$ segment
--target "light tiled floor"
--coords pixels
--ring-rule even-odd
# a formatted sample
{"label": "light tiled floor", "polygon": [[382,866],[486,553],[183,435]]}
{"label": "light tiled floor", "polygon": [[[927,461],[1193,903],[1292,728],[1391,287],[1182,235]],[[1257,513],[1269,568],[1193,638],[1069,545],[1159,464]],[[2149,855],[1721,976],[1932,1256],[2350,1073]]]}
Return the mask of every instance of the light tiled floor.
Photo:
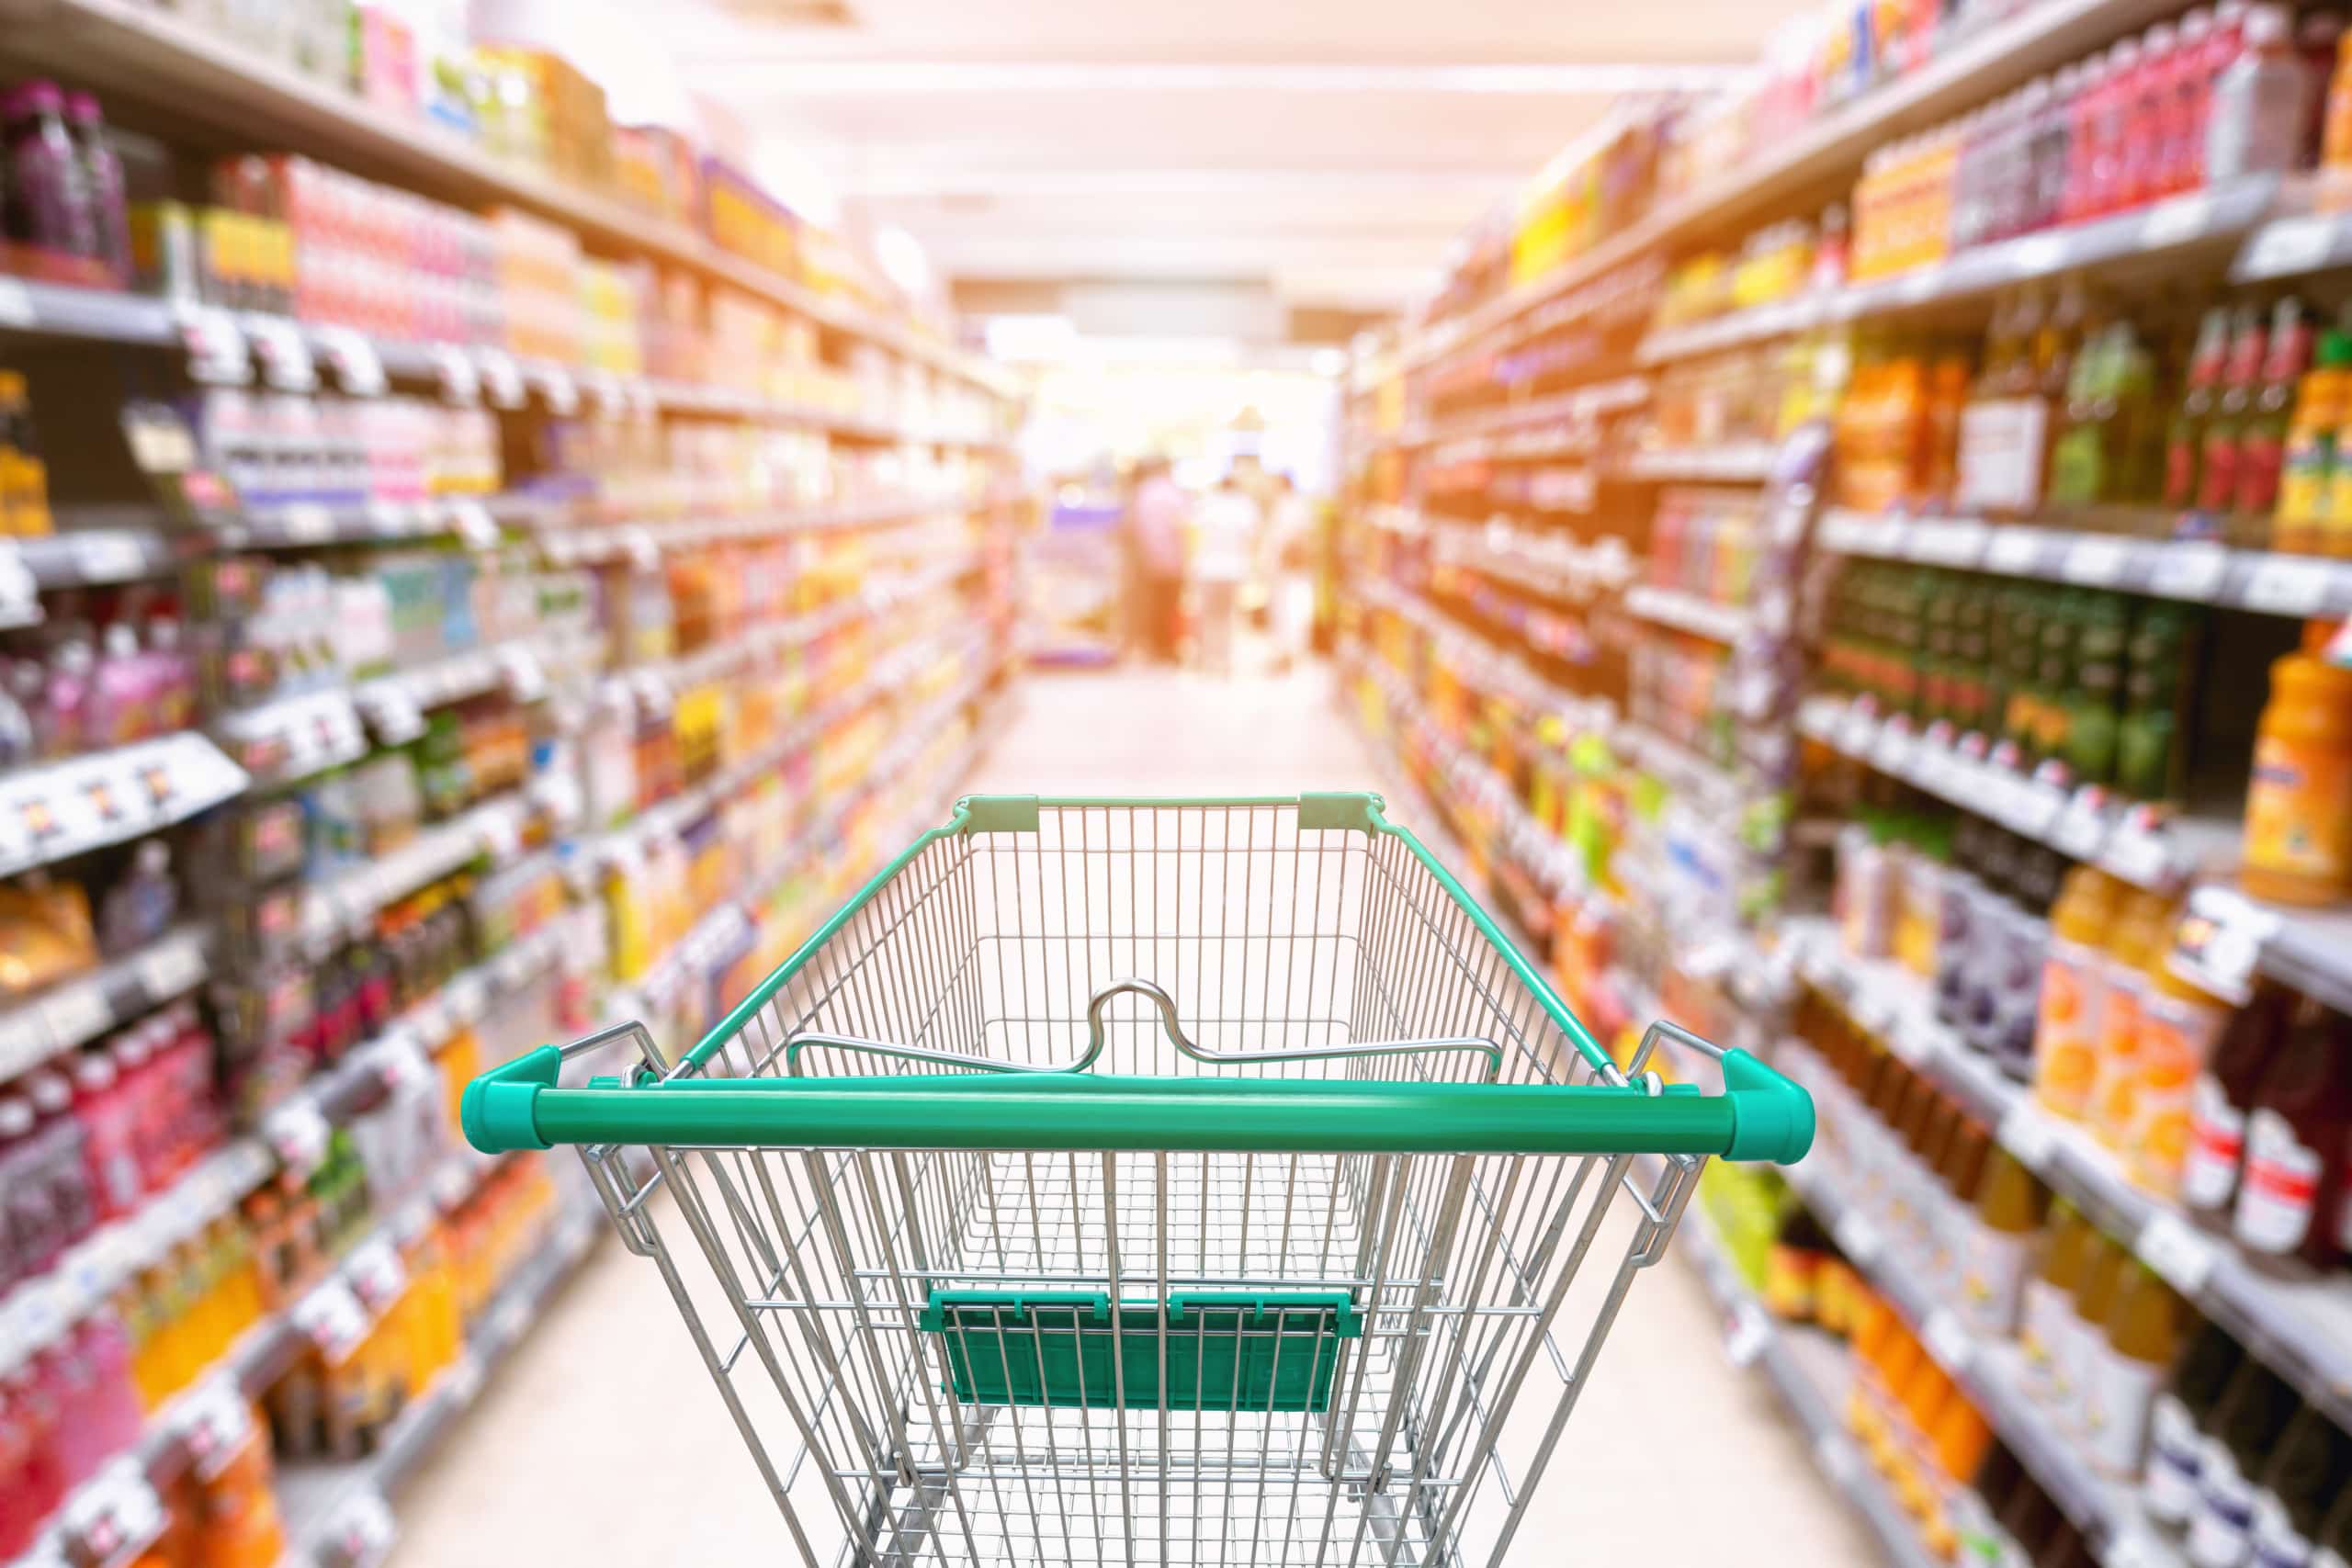
{"label": "light tiled floor", "polygon": [[[605,1245],[400,1498],[396,1568],[779,1563],[792,1560],[787,1537],[650,1263]],[[1880,1560],[1863,1527],[1818,1478],[1803,1438],[1760,1378],[1726,1363],[1720,1325],[1694,1271],[1671,1258],[1638,1280],[1512,1554],[1514,1563],[1741,1563],[1747,1568],[1839,1568]],[[1075,794],[1230,795],[1378,786],[1363,745],[1335,707],[1321,671],[1289,678],[1222,681],[1162,670],[1030,679],[1023,687],[1023,713],[971,783],[975,790]]]}

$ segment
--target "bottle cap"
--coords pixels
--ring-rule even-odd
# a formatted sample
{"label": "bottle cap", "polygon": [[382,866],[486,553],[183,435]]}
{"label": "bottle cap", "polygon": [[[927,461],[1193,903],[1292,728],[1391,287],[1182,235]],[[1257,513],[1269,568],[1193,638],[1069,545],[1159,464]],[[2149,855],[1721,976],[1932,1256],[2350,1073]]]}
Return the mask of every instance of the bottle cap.
{"label": "bottle cap", "polygon": [[56,115],[63,110],[63,93],[56,83],[36,78],[23,83],[6,99],[7,118],[16,118],[37,115]]}
{"label": "bottle cap", "polygon": [[19,1096],[12,1095],[0,1099],[0,1140],[19,1138],[30,1134],[36,1123],[36,1117],[31,1105]]}
{"label": "bottle cap", "polygon": [[79,1089],[92,1093],[100,1093],[113,1087],[119,1078],[119,1071],[111,1057],[105,1051],[86,1051],[77,1057],[73,1067],[74,1081]]}
{"label": "bottle cap", "polygon": [[85,127],[96,127],[104,122],[98,100],[95,95],[87,91],[75,91],[64,96],[63,112],[70,124]]}
{"label": "bottle cap", "polygon": [[2142,49],[2144,56],[2151,59],[2168,54],[2176,45],[2176,31],[2171,24],[2160,21],[2151,26],[2142,37]]}
{"label": "bottle cap", "polygon": [[28,1075],[21,1082],[36,1111],[42,1115],[55,1115],[70,1108],[72,1098],[71,1088],[64,1077],[57,1072],[45,1070]]}
{"label": "bottle cap", "polygon": [[2288,13],[2283,6],[2268,4],[2252,6],[2245,14],[2245,37],[2246,42],[2256,46],[2284,42],[2290,38],[2290,24]]}

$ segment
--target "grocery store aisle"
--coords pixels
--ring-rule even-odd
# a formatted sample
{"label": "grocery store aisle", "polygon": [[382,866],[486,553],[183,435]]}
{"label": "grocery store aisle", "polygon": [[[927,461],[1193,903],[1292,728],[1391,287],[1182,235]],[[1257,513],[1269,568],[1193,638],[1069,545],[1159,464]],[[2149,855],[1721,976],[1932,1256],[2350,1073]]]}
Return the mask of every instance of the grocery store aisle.
{"label": "grocery store aisle", "polygon": [[[726,1564],[784,1561],[790,1546],[651,1263],[603,1245],[401,1498],[395,1568],[515,1568],[521,1564]],[[1520,1543],[1525,1562],[1559,1562],[1562,1542],[1575,1542],[1574,1561],[1835,1568],[1877,1561],[1857,1518],[1815,1475],[1804,1439],[1760,1380],[1726,1363],[1719,1322],[1694,1269],[1672,1258],[1638,1281]],[[1369,751],[1336,708],[1325,672],[1224,682],[1172,671],[1032,678],[1022,687],[1022,712],[972,782],[973,789],[1047,793],[1248,794],[1379,785]]]}

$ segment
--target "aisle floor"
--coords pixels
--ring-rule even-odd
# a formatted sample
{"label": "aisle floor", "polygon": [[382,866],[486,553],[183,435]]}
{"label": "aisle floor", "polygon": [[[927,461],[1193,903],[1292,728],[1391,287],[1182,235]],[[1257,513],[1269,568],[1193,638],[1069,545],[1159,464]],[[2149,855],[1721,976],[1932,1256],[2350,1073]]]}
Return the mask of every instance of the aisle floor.
{"label": "aisle floor", "polygon": [[[729,1564],[787,1561],[785,1530],[650,1262],[604,1244],[402,1495],[394,1568],[515,1568],[524,1564]],[[1514,1562],[1693,1564],[1736,1561],[1754,1568],[1835,1568],[1880,1561],[1867,1532],[1815,1472],[1804,1438],[1759,1376],[1728,1365],[1719,1322],[1694,1269],[1671,1257],[1639,1279],[1514,1552]],[[1369,751],[1333,702],[1328,675],[1319,669],[1295,676],[1220,681],[1165,670],[1031,678],[1021,688],[1022,711],[970,784],[975,790],[1082,794],[1251,794],[1379,785]]]}

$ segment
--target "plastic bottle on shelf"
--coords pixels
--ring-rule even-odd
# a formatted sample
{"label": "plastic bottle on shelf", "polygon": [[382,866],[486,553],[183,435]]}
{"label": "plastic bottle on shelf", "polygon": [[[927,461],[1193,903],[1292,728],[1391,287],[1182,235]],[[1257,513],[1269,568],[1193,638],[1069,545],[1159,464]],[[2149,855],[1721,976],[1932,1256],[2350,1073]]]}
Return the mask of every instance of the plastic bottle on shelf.
{"label": "plastic bottle on shelf", "polygon": [[2205,431],[2213,417],[2222,387],[2232,343],[2230,312],[2218,306],[2205,311],[2189,361],[2185,392],[2168,424],[2162,502],[2167,510],[2177,511],[2195,505],[2199,495]]}
{"label": "plastic bottle on shelf", "polygon": [[2265,3],[2246,8],[2242,39],[2214,82],[2205,143],[2205,180],[2210,185],[2221,185],[2250,175],[2290,171],[2301,161],[2311,87],[2304,63],[2295,51],[2290,16],[2285,6]]}
{"label": "plastic bottle on shelf", "polygon": [[2198,484],[2194,504],[2198,509],[2219,515],[2228,513],[2237,491],[2240,434],[2258,391],[2261,368],[2267,356],[2268,333],[2258,310],[2251,305],[2243,305],[2233,320],[2231,344],[2223,373],[2222,390],[2205,423],[2198,466]]}
{"label": "plastic bottle on shelf", "polygon": [[2242,884],[2253,897],[2301,906],[2331,903],[2352,888],[2352,671],[2322,658],[2329,629],[2314,622],[2302,650],[2281,658],[2271,664],[2270,694],[2258,723],[2245,810]]}
{"label": "plastic bottle on shelf", "polygon": [[2134,1120],[2140,1067],[2138,1054],[2147,991],[2146,967],[2158,944],[2169,936],[2170,901],[2163,895],[2145,890],[2121,890],[2118,918],[2101,935],[2101,1004],[2085,1119],[2102,1144],[2121,1148]]}
{"label": "plastic bottle on shelf", "polygon": [[2064,1365],[2060,1373],[2061,1397],[2054,1403],[2055,1424],[2080,1440],[2089,1432],[2094,1386],[2104,1356],[2107,1321],[2118,1296],[2122,1271],[2131,1256],[2121,1245],[2095,1225],[2086,1231],[2069,1311],[2054,1320],[2059,1326],[2058,1342]]}
{"label": "plastic bottle on shelf", "polygon": [[2169,942],[2160,941],[2150,950],[2137,1050],[2138,1077],[2132,1097],[2132,1122],[2124,1141],[2134,1179],[2153,1191],[2168,1196],[2177,1190],[2190,1142],[2195,1086],[2229,1017],[2229,1010],[2205,991],[2174,973],[2168,963]]}
{"label": "plastic bottle on shelf", "polygon": [[129,239],[124,174],[120,161],[105,136],[103,114],[96,96],[77,91],[65,96],[63,117],[86,190],[96,241],[95,256],[120,286],[131,278],[131,252]]}
{"label": "plastic bottle on shelf", "polygon": [[2116,206],[2128,209],[2146,204],[2165,194],[2165,157],[2174,80],[2177,67],[2177,33],[2170,23],[2159,22],[2147,28],[2139,40],[2138,60],[2125,116]]}
{"label": "plastic bottle on shelf", "polygon": [[2179,1350],[2184,1308],[2177,1296],[2147,1264],[2127,1256],[2122,1259],[2120,1281],[2106,1318],[2104,1342],[2098,1346],[2087,1386],[2087,1451],[2094,1467],[2112,1478],[2128,1479],[2139,1476],[2153,1401]]}
{"label": "plastic bottle on shelf", "polygon": [[25,81],[0,98],[0,135],[6,142],[8,201],[4,212],[7,237],[26,245],[77,261],[96,261],[99,256],[97,227],[84,167],[74,149],[64,118],[65,96],[52,81]]}
{"label": "plastic bottle on shelf", "polygon": [[2048,1194],[2029,1169],[2005,1148],[1995,1145],[1988,1148],[1967,1235],[1960,1298],[1971,1327],[1987,1336],[2005,1339],[2017,1332],[2021,1301],[2037,1237],[2042,1234]]}
{"label": "plastic bottle on shelf", "polygon": [[2046,1108],[2071,1119],[2079,1119],[2087,1108],[2095,1076],[2106,970],[2098,945],[2115,921],[2121,886],[2112,876],[2086,863],[2068,871],[2050,917],[2051,938],[2043,963],[2032,1054],[2036,1096]]}
{"label": "plastic bottle on shelf", "polygon": [[2197,1510],[2204,1446],[2218,1407],[2246,1356],[2238,1342],[2216,1324],[2204,1322],[2191,1339],[2164,1390],[2155,1396],[2150,1412],[2148,1460],[2140,1494],[2144,1511],[2159,1524],[2176,1529],[2186,1527]]}
{"label": "plastic bottle on shelf", "polygon": [[2078,63],[2069,110],[2066,175],[2053,222],[2073,223],[2095,215],[2096,170],[2103,152],[2106,107],[2112,79],[2111,54],[2100,54]]}
{"label": "plastic bottle on shelf", "polygon": [[2352,1025],[2341,1015],[2321,1010],[2298,1021],[2264,1073],[2247,1119],[2245,1162],[2233,1214],[2232,1232],[2251,1264],[2272,1269],[2293,1258],[2312,1267],[2326,1267],[2336,1257],[2346,1147],[2352,1145]]}
{"label": "plastic bottle on shelf", "polygon": [[2285,1043],[2301,1001],[2296,992],[2258,976],[2249,1002],[2230,1018],[2193,1089],[2188,1147],[2179,1188],[2180,1200],[2190,1214],[2217,1228],[2229,1227],[2244,1162],[2247,1125],[2264,1077]]}
{"label": "plastic bottle on shelf", "polygon": [[2314,367],[2302,378],[2286,435],[2276,514],[2269,541],[2270,548],[2297,553],[2322,552],[2337,434],[2352,407],[2352,334],[2337,327],[2321,335]]}
{"label": "plastic bottle on shelf", "polygon": [[2027,1365],[2027,1393],[2044,1404],[2059,1404],[2072,1398],[2072,1321],[2075,1292],[2094,1232],[2081,1212],[2061,1196],[2051,1201],[2047,1235],[2035,1271],[2024,1281],[2020,1297],[2019,1337]]}
{"label": "plastic bottle on shelf", "polygon": [[1985,1170],[1994,1145],[1989,1130],[1972,1117],[1958,1113],[1937,1169],[1939,1180],[1930,1224],[1929,1248],[1924,1269],[1940,1295],[1959,1300],[1965,1275],[1965,1264],[1978,1221],[1976,1200],[1985,1182]]}
{"label": "plastic bottle on shelf", "polygon": [[2119,39],[2107,53],[2098,104],[2093,117],[2093,142],[2088,167],[2090,186],[2081,210],[2084,217],[2095,217],[2117,210],[2127,204],[2126,174],[2129,159],[2128,139],[2132,126],[2132,111],[2143,84],[2141,43],[2136,38]]}
{"label": "plastic bottle on shelf", "polygon": [[46,536],[54,531],[48,499],[47,471],[30,414],[26,379],[20,371],[0,369],[0,534],[26,536]]}
{"label": "plastic bottle on shelf", "polygon": [[2319,1408],[2307,1404],[2294,1418],[2262,1476],[2262,1486],[2256,1495],[2251,1533],[2251,1568],[2317,1568],[2313,1557],[2328,1510],[2352,1477],[2352,1440]]}
{"label": "plastic bottle on shelf", "polygon": [[2256,1479],[2263,1472],[2301,1403],[2290,1387],[2267,1367],[2250,1358],[2241,1362],[2221,1398],[2199,1446],[2197,1505],[2189,1519],[2185,1553],[2195,1568],[2242,1568],[2250,1551]]}

